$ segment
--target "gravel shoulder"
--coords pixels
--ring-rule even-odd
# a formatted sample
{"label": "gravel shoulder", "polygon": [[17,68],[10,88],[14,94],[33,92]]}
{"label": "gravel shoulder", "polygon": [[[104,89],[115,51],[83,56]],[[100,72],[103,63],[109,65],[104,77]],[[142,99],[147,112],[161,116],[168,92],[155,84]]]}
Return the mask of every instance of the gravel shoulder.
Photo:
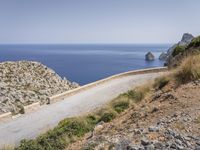
{"label": "gravel shoulder", "polygon": [[61,120],[68,117],[77,116],[91,111],[98,107],[100,107],[104,104],[116,97],[120,94],[125,92],[144,83],[149,82],[164,73],[147,73],[149,74],[135,75],[123,77],[119,79],[115,79],[97,86],[86,90],[76,94],[63,100],[53,104],[49,105],[44,105],[43,108],[32,113],[23,115],[20,117],[5,123],[0,123],[0,146],[7,144],[15,145],[19,143],[23,139],[28,139],[33,138],[53,127],[55,127],[58,123]]}

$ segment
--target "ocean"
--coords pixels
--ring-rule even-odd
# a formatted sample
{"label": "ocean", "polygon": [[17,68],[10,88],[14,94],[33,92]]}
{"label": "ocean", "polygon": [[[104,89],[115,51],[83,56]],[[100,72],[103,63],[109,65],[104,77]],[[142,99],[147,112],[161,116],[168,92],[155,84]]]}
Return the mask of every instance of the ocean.
{"label": "ocean", "polygon": [[[159,60],[158,58],[161,53],[166,51],[172,45],[168,44],[111,44],[81,44],[51,45],[21,45],[0,45],[0,61],[12,61],[25,60],[36,61],[40,62],[56,71],[61,77],[65,77],[70,80],[78,83],[82,85],[122,72],[133,70],[146,68],[163,66],[164,62]],[[153,61],[145,61],[145,54],[150,51],[155,55],[156,59]]]}

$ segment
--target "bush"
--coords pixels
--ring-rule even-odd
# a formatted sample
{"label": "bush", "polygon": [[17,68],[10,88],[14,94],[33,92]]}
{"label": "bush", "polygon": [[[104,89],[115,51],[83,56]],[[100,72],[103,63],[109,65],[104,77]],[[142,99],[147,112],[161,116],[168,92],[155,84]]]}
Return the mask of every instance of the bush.
{"label": "bush", "polygon": [[162,89],[164,87],[169,83],[170,79],[169,77],[163,76],[162,77],[156,78],[153,86],[154,86],[154,88],[158,89]]}
{"label": "bush", "polygon": [[176,47],[173,52],[172,55],[174,57],[179,54],[181,54],[185,51],[186,47],[184,46],[176,46]]}
{"label": "bush", "polygon": [[66,132],[64,133],[70,137],[75,136],[80,137],[92,129],[93,126],[87,122],[88,121],[84,118],[67,118],[69,119],[64,119],[64,120],[60,122],[57,128],[59,128],[57,129],[62,131],[60,132]]}
{"label": "bush", "polygon": [[117,116],[117,112],[115,112],[115,111],[111,109],[107,109],[107,110],[100,112],[99,116],[100,115],[99,123],[101,121],[107,122],[110,122],[112,120]]}
{"label": "bush", "polygon": [[78,118],[69,118],[64,120],[59,123],[57,127],[52,130],[50,130],[46,133],[38,137],[37,139],[33,140],[22,140],[20,146],[15,149],[17,150],[56,150],[65,149],[65,148],[74,138],[83,136],[83,135],[91,130],[94,126],[87,118],[83,117],[84,118],[80,118],[76,117]]}
{"label": "bush", "polygon": [[122,100],[119,100],[113,103],[112,106],[113,108],[116,112],[120,113],[129,108],[130,102],[131,101],[124,99],[120,99]]}
{"label": "bush", "polygon": [[199,47],[200,45],[200,36],[199,36],[195,38],[194,38],[188,46],[188,48],[193,47]]}
{"label": "bush", "polygon": [[139,88],[135,90],[131,90],[124,94],[126,96],[130,99],[136,102],[138,102],[142,100],[142,98],[143,100],[145,96],[149,91],[150,90],[149,87],[139,87]]}
{"label": "bush", "polygon": [[179,70],[175,73],[174,77],[175,76],[176,81],[180,84],[186,83],[192,81],[199,79],[200,79],[200,55],[194,55],[196,56],[191,56],[187,58],[183,61],[181,65],[178,69]]}

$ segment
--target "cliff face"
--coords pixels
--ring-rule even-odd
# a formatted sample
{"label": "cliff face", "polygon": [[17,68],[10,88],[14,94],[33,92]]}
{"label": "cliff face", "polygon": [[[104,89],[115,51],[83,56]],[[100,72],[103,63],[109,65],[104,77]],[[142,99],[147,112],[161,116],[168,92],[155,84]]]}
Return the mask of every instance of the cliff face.
{"label": "cliff face", "polygon": [[176,48],[177,47],[186,47],[194,38],[192,34],[186,33],[185,34],[184,33],[180,42],[179,40],[179,42],[175,44],[166,51],[168,52],[164,52],[160,55],[159,59],[161,60],[165,60],[166,61],[166,65],[170,63],[168,62],[172,59],[172,55],[174,51]]}
{"label": "cliff face", "polygon": [[196,54],[200,52],[200,37],[193,38],[193,36],[191,35],[186,35],[184,34],[181,41],[177,44],[176,44],[168,50],[168,57],[166,61],[166,65],[171,68],[173,67],[177,67],[181,62],[184,58],[190,55]]}
{"label": "cliff face", "polygon": [[22,107],[22,106],[30,104],[35,102],[39,102],[42,104],[46,103],[48,97],[77,87],[79,85],[71,82],[58,76],[54,71],[38,62],[23,61],[19,61],[17,62],[6,62],[0,63],[0,113],[6,112],[10,111],[14,113],[18,113]]}

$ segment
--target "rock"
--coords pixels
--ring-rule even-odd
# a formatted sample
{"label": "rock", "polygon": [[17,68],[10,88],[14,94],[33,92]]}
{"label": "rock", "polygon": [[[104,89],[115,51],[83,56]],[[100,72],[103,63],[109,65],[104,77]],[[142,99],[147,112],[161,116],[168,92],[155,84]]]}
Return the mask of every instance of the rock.
{"label": "rock", "polygon": [[1,77],[0,84],[0,114],[6,111],[6,112],[11,111],[14,113],[18,113],[20,109],[17,107],[28,105],[35,102],[39,102],[38,101],[42,104],[48,103],[49,99],[50,96],[61,93],[68,90],[73,89],[80,86],[76,83],[71,82],[65,78],[63,79],[51,69],[38,62],[26,61],[17,61],[15,62],[4,62],[0,63],[0,79]]}
{"label": "rock", "polygon": [[177,46],[187,46],[194,38],[194,36],[193,35],[188,33],[184,33],[182,37],[181,41],[180,41],[176,44],[175,44],[171,47],[169,48],[167,52],[167,56],[165,57],[167,57],[166,64],[167,66],[171,66],[169,65],[173,66],[173,64],[174,66],[173,61],[176,61],[172,58],[174,58],[172,55],[173,52]]}
{"label": "rock", "polygon": [[155,59],[154,55],[150,52],[149,52],[145,55],[145,59],[148,61],[151,61]]}
{"label": "rock", "polygon": [[144,146],[146,146],[150,144],[150,141],[145,138],[141,139],[141,144]]}
{"label": "rock", "polygon": [[192,40],[194,37],[192,34],[186,33],[184,34],[183,35],[181,41],[177,44],[183,46],[184,46],[189,44]]}
{"label": "rock", "polygon": [[164,145],[160,142],[156,141],[152,144],[154,144],[155,149],[163,149]]}
{"label": "rock", "polygon": [[129,147],[130,141],[126,140],[127,139],[124,139],[120,140],[120,141],[115,147],[116,150],[122,150],[130,148]]}
{"label": "rock", "polygon": [[155,146],[152,144],[145,146],[145,150],[155,150]]}
{"label": "rock", "polygon": [[162,52],[159,57],[159,60],[167,60],[168,55],[167,54],[166,52]]}
{"label": "rock", "polygon": [[150,131],[148,132],[158,132],[159,131],[159,127],[155,126],[150,126],[148,130]]}

